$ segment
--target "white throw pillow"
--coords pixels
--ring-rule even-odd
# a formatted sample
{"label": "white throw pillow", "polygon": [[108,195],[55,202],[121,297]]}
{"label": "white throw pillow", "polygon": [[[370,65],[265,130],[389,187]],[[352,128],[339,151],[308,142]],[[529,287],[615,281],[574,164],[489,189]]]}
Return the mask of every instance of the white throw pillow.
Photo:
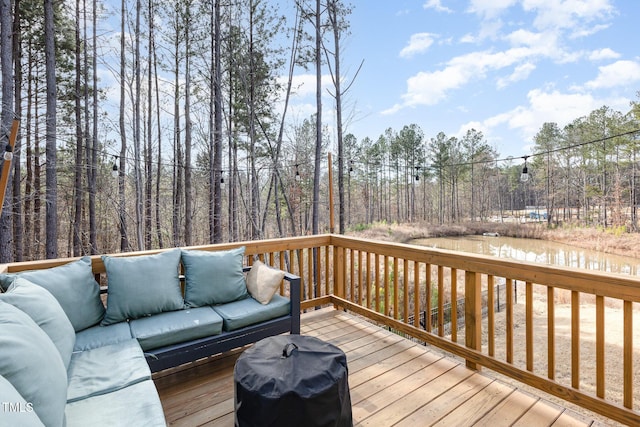
{"label": "white throw pillow", "polygon": [[283,271],[269,267],[260,261],[256,260],[247,275],[247,288],[250,295],[262,304],[268,304],[279,287],[285,275]]}

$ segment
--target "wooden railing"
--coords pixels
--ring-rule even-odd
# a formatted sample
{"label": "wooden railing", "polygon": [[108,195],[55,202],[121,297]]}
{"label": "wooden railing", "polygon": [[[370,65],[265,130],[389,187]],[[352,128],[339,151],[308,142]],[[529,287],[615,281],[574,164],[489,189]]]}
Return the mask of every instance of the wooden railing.
{"label": "wooden railing", "polygon": [[[329,304],[364,316],[398,333],[440,348],[465,359],[468,366],[475,369],[487,368],[625,424],[640,425],[639,399],[634,390],[634,356],[640,352],[639,344],[634,344],[634,305],[640,301],[640,278],[578,269],[554,267],[477,255],[335,235],[312,236],[193,247],[204,250],[217,250],[245,246],[248,265],[255,257],[302,277],[301,309],[309,310]],[[0,270],[13,272],[62,264],[69,259],[0,265]],[[93,257],[94,273],[104,276],[104,267],[99,257]],[[499,297],[505,308],[497,311]]]}

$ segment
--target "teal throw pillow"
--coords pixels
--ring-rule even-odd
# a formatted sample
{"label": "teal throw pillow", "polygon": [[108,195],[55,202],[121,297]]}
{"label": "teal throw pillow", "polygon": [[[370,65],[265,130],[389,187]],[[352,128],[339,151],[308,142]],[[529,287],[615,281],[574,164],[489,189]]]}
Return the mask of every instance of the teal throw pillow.
{"label": "teal throw pillow", "polygon": [[75,343],[75,330],[57,300],[46,289],[18,276],[5,294],[0,294],[0,300],[12,305],[29,315],[34,321],[49,337],[58,350],[65,367],[68,368]]}
{"label": "teal throw pillow", "polygon": [[181,251],[178,248],[152,255],[145,255],[125,257],[102,256],[107,274],[108,290],[106,314],[101,324],[105,326],[130,319],[134,319],[162,312],[178,310],[183,308],[184,304],[178,275]]}
{"label": "teal throw pillow", "polygon": [[91,257],[84,257],[80,259],[61,266],[46,269],[26,271],[21,273],[0,275],[0,281],[4,289],[8,288],[12,281],[19,276],[48,290],[57,300],[72,324],[76,332],[98,324],[102,319],[105,311],[104,306],[100,298],[100,289],[98,284],[95,280],[91,265]]}
{"label": "teal throw pillow", "polygon": [[248,294],[243,270],[243,259],[245,250],[245,246],[231,250],[218,251],[182,250],[182,261],[185,271],[185,304],[189,307],[197,307],[211,305],[222,304],[246,298]]}
{"label": "teal throw pillow", "polygon": [[[0,376],[8,380],[25,401],[33,405],[33,409],[43,424],[49,427],[59,427],[64,425],[64,418],[67,395],[67,373],[57,349],[53,343],[46,334],[28,315],[12,305],[0,301]],[[2,417],[0,413],[0,424],[2,424]]]}

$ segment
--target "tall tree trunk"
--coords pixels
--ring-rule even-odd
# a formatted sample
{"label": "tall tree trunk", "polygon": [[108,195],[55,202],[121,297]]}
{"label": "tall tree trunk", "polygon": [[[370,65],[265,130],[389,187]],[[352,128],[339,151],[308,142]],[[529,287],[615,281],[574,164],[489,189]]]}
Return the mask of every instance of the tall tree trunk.
{"label": "tall tree trunk", "polygon": [[144,245],[145,243],[143,233],[143,202],[141,160],[141,142],[142,136],[140,128],[141,124],[141,92],[140,41],[141,33],[140,29],[141,11],[141,0],[136,0],[135,26],[134,33],[134,60],[133,69],[135,81],[135,86],[133,112],[133,123],[134,129],[133,133],[134,153],[134,179],[136,199],[135,207],[137,246],[139,250],[145,249]]}
{"label": "tall tree trunk", "polygon": [[[173,246],[181,246],[179,229],[180,223],[180,212],[183,195],[183,186],[182,176],[183,170],[181,140],[179,99],[180,93],[180,81],[179,77],[180,63],[180,44],[177,36],[174,43],[174,131],[173,147],[174,151],[173,174],[173,199],[172,228]],[[180,27],[178,13],[176,9],[175,23],[174,24],[177,31]]]}
{"label": "tall tree trunk", "polygon": [[121,143],[119,159],[118,180],[118,211],[120,238],[120,250],[123,252],[127,251],[130,245],[128,236],[126,215],[125,176],[127,145],[125,118],[125,89],[126,51],[126,44],[125,42],[127,33],[125,33],[126,13],[126,7],[125,9],[126,0],[121,0],[121,10],[120,71],[120,96],[119,119],[119,126]]}
{"label": "tall tree trunk", "polygon": [[78,256],[82,255],[82,243],[81,239],[82,229],[82,211],[84,199],[84,190],[82,182],[83,166],[83,136],[82,121],[81,88],[82,71],[81,60],[81,49],[82,43],[80,31],[80,0],[76,0],[75,5],[76,9],[75,20],[75,63],[74,98],[75,106],[74,110],[75,114],[75,129],[76,147],[74,171],[74,211],[72,240],[73,256]]}
{"label": "tall tree trunk", "polygon": [[[22,136],[19,128],[14,148],[13,175],[13,201],[12,206],[13,216],[14,258],[17,261],[24,261],[24,230],[22,218],[22,199],[20,190],[22,177],[21,170]],[[15,74],[14,81],[14,92],[15,112],[22,112],[22,80],[23,76],[22,69],[21,27],[20,24],[21,16],[20,0],[14,0],[13,50]]]}
{"label": "tall tree trunk", "polygon": [[44,0],[45,27],[44,31],[45,39],[45,60],[47,93],[46,108],[46,212],[46,257],[49,259],[58,257],[58,238],[57,173],[57,136],[56,132],[57,120],[56,108],[57,104],[56,65],[54,12],[54,0]]}
{"label": "tall tree trunk", "polygon": [[192,227],[193,212],[191,160],[192,142],[192,124],[190,112],[191,106],[191,99],[190,95],[191,89],[191,74],[190,70],[191,64],[191,57],[190,53],[191,47],[191,19],[190,0],[186,4],[184,29],[185,39],[185,102],[184,106],[185,122],[185,168],[184,172],[185,182],[185,245],[190,246],[193,244]]}
{"label": "tall tree trunk", "polygon": [[145,248],[152,248],[152,191],[153,187],[152,154],[153,126],[153,98],[152,94],[153,80],[153,44],[155,28],[154,27],[154,13],[153,0],[148,0],[148,14],[149,26],[147,57],[148,61],[147,70],[147,135],[145,143],[144,158],[145,165],[144,218],[144,226]]}
{"label": "tall tree trunk", "polygon": [[[13,61],[13,13],[10,0],[1,0],[0,3],[1,28],[0,33],[0,63],[2,79],[2,104],[0,116],[0,124],[2,131],[0,134],[1,142],[1,147],[5,147],[8,142],[8,137],[12,124],[14,115],[13,106],[14,85],[12,59]],[[11,187],[8,187],[5,195],[5,199],[0,201],[3,205],[2,214],[0,217],[0,263],[13,261],[12,238],[12,232]],[[0,159],[4,168],[5,165],[4,160]]]}
{"label": "tall tree trunk", "polygon": [[160,194],[162,170],[162,130],[160,124],[161,109],[160,106],[160,98],[157,67],[157,52],[155,44],[155,37],[154,37],[151,44],[152,48],[155,87],[156,107],[157,135],[158,146],[156,170],[155,205],[155,211],[156,233],[158,241],[158,248],[164,248],[164,243],[162,231],[160,207],[161,207],[160,198]]}
{"label": "tall tree trunk", "polygon": [[92,39],[93,43],[92,68],[92,131],[90,136],[92,148],[89,175],[89,215],[90,237],[90,250],[92,255],[99,253],[97,238],[96,200],[97,186],[97,157],[99,144],[98,143],[98,89],[97,66],[97,57],[98,53],[97,48],[97,0],[93,0],[92,5]]}
{"label": "tall tree trunk", "polygon": [[[33,99],[34,95],[33,90],[33,79],[29,78],[27,81],[27,95],[26,122],[24,127],[26,130],[25,141],[26,153],[25,157],[26,167],[25,187],[24,196],[24,234],[26,242],[36,242],[34,234],[35,224],[36,218],[34,214],[35,196],[34,171],[34,155],[32,145],[32,135],[31,128],[33,121]],[[30,77],[34,72],[33,59],[31,52],[31,45],[29,44],[27,55],[27,72]],[[24,258],[28,260],[33,259],[32,254],[36,253],[36,247],[29,244],[25,245]]]}
{"label": "tall tree trunk", "polygon": [[316,76],[316,139],[314,169],[313,196],[312,211],[312,234],[318,234],[319,230],[319,205],[320,181],[321,167],[322,145],[323,136],[322,135],[322,65],[321,54],[322,42],[321,19],[321,0],[316,0],[315,21],[315,54]]}
{"label": "tall tree trunk", "polygon": [[[344,153],[343,134],[342,111],[342,97],[340,59],[340,28],[336,0],[331,0],[328,10],[333,32],[335,53],[334,51],[334,81],[336,109],[336,132],[338,148],[338,183],[339,205],[339,227],[338,232],[343,235],[345,231],[345,206],[344,183]],[[333,233],[333,229],[329,230]]]}
{"label": "tall tree trunk", "polygon": [[[221,190],[222,166],[222,88],[221,84],[222,76],[221,47],[221,21],[220,0],[214,0],[214,24],[213,22],[214,33],[212,39],[212,54],[214,63],[213,78],[213,119],[212,128],[213,132],[212,139],[213,145],[210,149],[214,152],[210,160],[212,163],[210,184],[212,189],[212,213],[210,221],[211,239],[212,243],[218,243],[222,242],[222,197]],[[231,180],[231,174],[229,174],[229,180]]]}

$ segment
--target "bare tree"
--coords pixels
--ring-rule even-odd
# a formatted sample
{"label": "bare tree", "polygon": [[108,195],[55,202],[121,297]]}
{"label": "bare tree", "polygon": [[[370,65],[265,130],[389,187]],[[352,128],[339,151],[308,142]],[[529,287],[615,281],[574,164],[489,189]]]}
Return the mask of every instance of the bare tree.
{"label": "bare tree", "polygon": [[124,252],[128,250],[129,246],[129,241],[127,228],[125,188],[125,177],[127,146],[127,142],[125,120],[125,108],[126,104],[125,93],[126,45],[125,41],[126,39],[125,27],[126,19],[126,0],[121,0],[121,17],[120,62],[120,94],[119,115],[120,149],[118,175],[118,210],[120,241],[120,250]]}
{"label": "bare tree", "polygon": [[[13,21],[12,23],[13,14],[10,0],[1,0],[0,5],[0,53],[0,62],[2,78],[2,91],[1,128],[0,136],[1,140],[1,147],[5,147],[8,142],[9,129],[11,129],[13,114],[13,100],[14,82],[12,74],[13,46]],[[0,203],[4,203],[0,220],[0,262],[7,262],[12,261],[13,256],[12,251],[12,233],[8,230],[11,230],[11,204],[10,195],[6,194],[7,198],[0,201]]]}
{"label": "bare tree", "polygon": [[45,254],[47,258],[58,258],[58,214],[57,191],[57,135],[56,131],[57,117],[56,107],[57,103],[56,66],[54,11],[54,0],[44,0],[45,27],[44,31],[45,39],[45,60],[47,95],[46,104],[46,212],[46,247]]}

